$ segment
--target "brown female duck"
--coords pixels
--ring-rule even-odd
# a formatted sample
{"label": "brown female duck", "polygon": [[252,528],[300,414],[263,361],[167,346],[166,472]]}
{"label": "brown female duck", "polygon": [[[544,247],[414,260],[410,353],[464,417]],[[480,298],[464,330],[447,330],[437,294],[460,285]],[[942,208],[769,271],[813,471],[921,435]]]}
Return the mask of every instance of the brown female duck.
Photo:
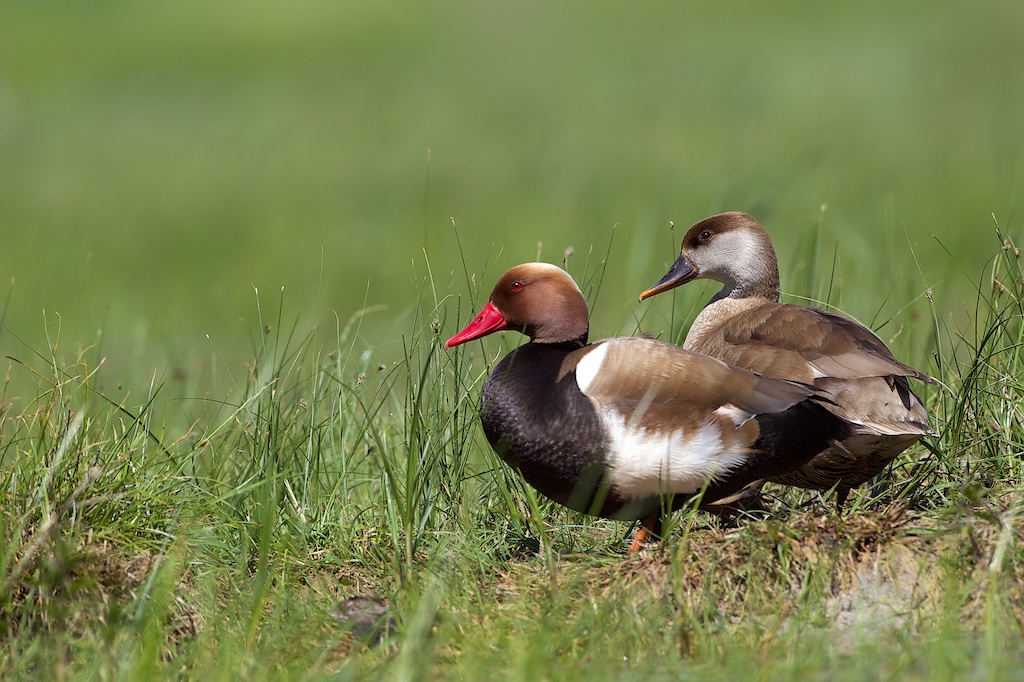
{"label": "brown female duck", "polygon": [[851,435],[826,449],[798,469],[765,477],[771,481],[814,490],[837,489],[837,504],[840,508],[851,490],[875,476],[900,453],[923,436],[933,434],[925,406],[910,389],[908,377],[934,384],[935,379],[896,360],[884,343],[863,325],[849,318],[809,307],[780,303],[780,281],[776,254],[770,236],[756,220],[741,211],[715,215],[693,225],[683,238],[680,256],[661,280],[640,295],[641,300],[697,279],[714,279],[724,284],[694,320],[682,347],[714,357],[758,373],[815,385],[833,400],[824,407],[849,425]]}

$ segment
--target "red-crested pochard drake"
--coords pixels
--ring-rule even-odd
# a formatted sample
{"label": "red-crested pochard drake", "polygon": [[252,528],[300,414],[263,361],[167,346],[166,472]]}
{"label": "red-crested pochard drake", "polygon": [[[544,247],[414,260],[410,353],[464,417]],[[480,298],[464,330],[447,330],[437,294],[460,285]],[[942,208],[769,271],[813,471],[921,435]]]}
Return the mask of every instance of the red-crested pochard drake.
{"label": "red-crested pochard drake", "polygon": [[765,377],[654,339],[639,337],[609,338],[588,345],[588,308],[579,287],[563,269],[546,263],[527,263],[512,268],[498,281],[486,305],[467,327],[446,342],[448,349],[506,328],[524,333],[531,341],[515,349],[497,364],[484,385],[480,402],[481,422],[488,441],[499,456],[520,472],[527,482],[546,497],[575,510],[612,519],[642,520],[633,549],[651,532],[660,534],[662,512],[677,509],[703,491],[703,500],[719,501],[758,479],[780,476],[804,463],[835,439],[847,436],[845,424],[820,406],[816,389],[806,384]]}
{"label": "red-crested pochard drake", "polygon": [[640,301],[696,279],[713,279],[725,285],[700,311],[687,335],[683,347],[765,375],[816,385],[833,401],[824,407],[848,423],[851,435],[821,452],[799,469],[766,476],[769,481],[811,489],[837,491],[837,507],[841,508],[851,490],[879,474],[890,461],[923,436],[935,434],[929,425],[929,414],[918,397],[910,389],[908,377],[935,384],[935,379],[897,360],[883,342],[863,325],[847,317],[804,306],[780,303],[780,281],[776,254],[770,236],[754,218],[740,211],[714,215],[694,224],[682,239],[681,254],[662,279],[640,295]]}

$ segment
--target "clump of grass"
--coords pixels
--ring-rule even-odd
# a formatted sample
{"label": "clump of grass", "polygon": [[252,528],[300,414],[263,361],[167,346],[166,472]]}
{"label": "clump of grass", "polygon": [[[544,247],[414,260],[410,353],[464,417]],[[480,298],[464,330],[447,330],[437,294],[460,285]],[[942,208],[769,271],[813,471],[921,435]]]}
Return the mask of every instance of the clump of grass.
{"label": "clump of grass", "polygon": [[[234,375],[234,388],[224,400],[193,405],[182,420],[179,400],[162,402],[159,384],[137,400],[108,401],[96,387],[105,368],[80,349],[64,360],[60,341],[47,353],[8,363],[7,371],[35,376],[36,396],[27,401],[3,394],[1,529],[8,541],[0,549],[0,670],[9,675],[102,676],[305,679],[331,675],[432,680],[453,675],[502,679],[675,677],[684,672],[729,679],[757,664],[766,679],[813,673],[857,677],[884,669],[894,675],[966,674],[976,667],[1003,671],[1019,652],[1021,585],[1018,377],[1022,288],[1018,252],[1007,240],[979,285],[978,333],[949,335],[936,315],[942,391],[929,395],[941,433],[928,448],[915,448],[893,475],[893,492],[838,515],[784,496],[768,518],[725,525],[698,514],[684,516],[662,549],[628,560],[621,553],[624,525],[575,515],[541,499],[491,453],[477,427],[476,396],[495,356],[470,349],[445,352],[442,330],[458,326],[481,302],[482,292],[469,276],[469,306],[451,298],[429,272],[417,283],[419,300],[405,317],[401,359],[379,364],[360,338],[360,312],[329,330],[287,321],[283,296],[270,316],[259,297],[253,359]],[[383,607],[393,628],[367,642],[329,616],[337,601],[360,594]],[[601,278],[588,267],[580,280],[595,287]]]}
{"label": "clump of grass", "polygon": [[[6,401],[2,449],[4,469],[0,523],[8,539],[1,552],[0,637],[19,644],[51,636],[110,642],[105,631],[118,632],[116,648],[142,670],[177,659],[202,628],[182,622],[220,623],[202,610],[215,606],[233,611],[234,642],[249,653],[256,648],[294,585],[335,572],[342,584],[322,588],[333,595],[370,589],[416,604],[420,571],[438,545],[466,550],[467,527],[485,520],[498,543],[484,555],[502,551],[508,526],[494,520],[519,517],[519,510],[509,514],[502,505],[518,499],[507,478],[470,448],[476,437],[476,409],[466,389],[474,380],[458,357],[439,352],[441,302],[414,311],[403,360],[390,367],[371,365],[371,354],[355,348],[360,314],[338,328],[326,351],[316,346],[319,328],[302,335],[284,320],[282,297],[276,319],[266,320],[259,296],[256,353],[230,396],[192,423],[165,423],[159,435],[150,430],[161,405],[157,385],[141,406],[112,403],[92,387],[98,374],[81,351],[71,364],[60,359],[60,343],[53,343],[51,356],[34,358],[49,374],[12,359],[7,371],[32,372],[38,382],[38,397],[19,413],[15,400]],[[115,586],[94,579],[98,566],[133,575]],[[13,668],[30,664],[13,649]],[[140,556],[146,561],[127,572]]]}
{"label": "clump of grass", "polygon": [[945,358],[941,368],[944,382],[952,389],[938,405],[946,426],[942,437],[949,456],[943,464],[950,474],[958,476],[967,492],[981,488],[991,488],[995,481],[1017,485],[1021,483],[1020,457],[1024,452],[1024,419],[1021,412],[1022,372],[1021,346],[1024,341],[1024,281],[1022,275],[1020,250],[1009,237],[1005,237],[997,225],[995,232],[1000,249],[990,261],[982,278],[974,283],[976,292],[974,325],[965,330],[945,331],[959,343]]}

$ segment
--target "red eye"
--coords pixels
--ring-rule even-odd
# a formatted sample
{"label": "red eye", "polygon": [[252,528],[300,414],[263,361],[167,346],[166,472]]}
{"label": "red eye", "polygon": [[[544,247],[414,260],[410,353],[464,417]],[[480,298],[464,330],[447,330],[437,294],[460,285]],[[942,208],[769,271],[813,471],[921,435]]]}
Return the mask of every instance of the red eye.
{"label": "red eye", "polygon": [[511,286],[511,290],[514,291],[518,291],[522,289],[524,284],[520,281],[514,281]]}

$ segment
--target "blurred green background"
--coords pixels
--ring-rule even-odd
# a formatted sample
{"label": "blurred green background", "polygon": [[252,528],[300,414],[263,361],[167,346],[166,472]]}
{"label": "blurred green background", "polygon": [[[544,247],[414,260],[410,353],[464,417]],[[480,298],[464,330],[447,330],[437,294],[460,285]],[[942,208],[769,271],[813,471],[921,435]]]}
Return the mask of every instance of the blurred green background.
{"label": "blurred green background", "polygon": [[[884,330],[901,354],[927,367],[927,290],[931,286],[939,312],[955,318],[974,308],[972,284],[995,249],[993,212],[1007,233],[1020,234],[1024,161],[1024,2],[652,2],[648,3],[443,1],[437,2],[69,2],[6,0],[0,11],[0,281],[14,280],[0,351],[21,358],[55,343],[59,318],[61,348],[109,358],[107,371],[127,386],[200,372],[217,352],[226,364],[249,361],[260,330],[253,287],[259,288],[264,316],[275,323],[281,287],[285,287],[283,320],[334,326],[366,306],[385,306],[365,315],[361,341],[368,364],[398,359],[417,304],[433,305],[435,295],[423,292],[428,263],[438,298],[454,294],[437,312],[447,336],[469,319],[469,273],[486,290],[506,267],[539,257],[557,263],[570,246],[569,270],[585,281],[612,244],[592,326],[595,337],[669,327],[672,301],[636,304],[636,293],[663,274],[687,225],[718,210],[747,210],[763,221],[777,241],[787,293],[822,297],[871,324],[897,316]],[[691,286],[675,295],[683,314],[707,297],[707,288]],[[920,319],[921,334],[905,333]]]}

